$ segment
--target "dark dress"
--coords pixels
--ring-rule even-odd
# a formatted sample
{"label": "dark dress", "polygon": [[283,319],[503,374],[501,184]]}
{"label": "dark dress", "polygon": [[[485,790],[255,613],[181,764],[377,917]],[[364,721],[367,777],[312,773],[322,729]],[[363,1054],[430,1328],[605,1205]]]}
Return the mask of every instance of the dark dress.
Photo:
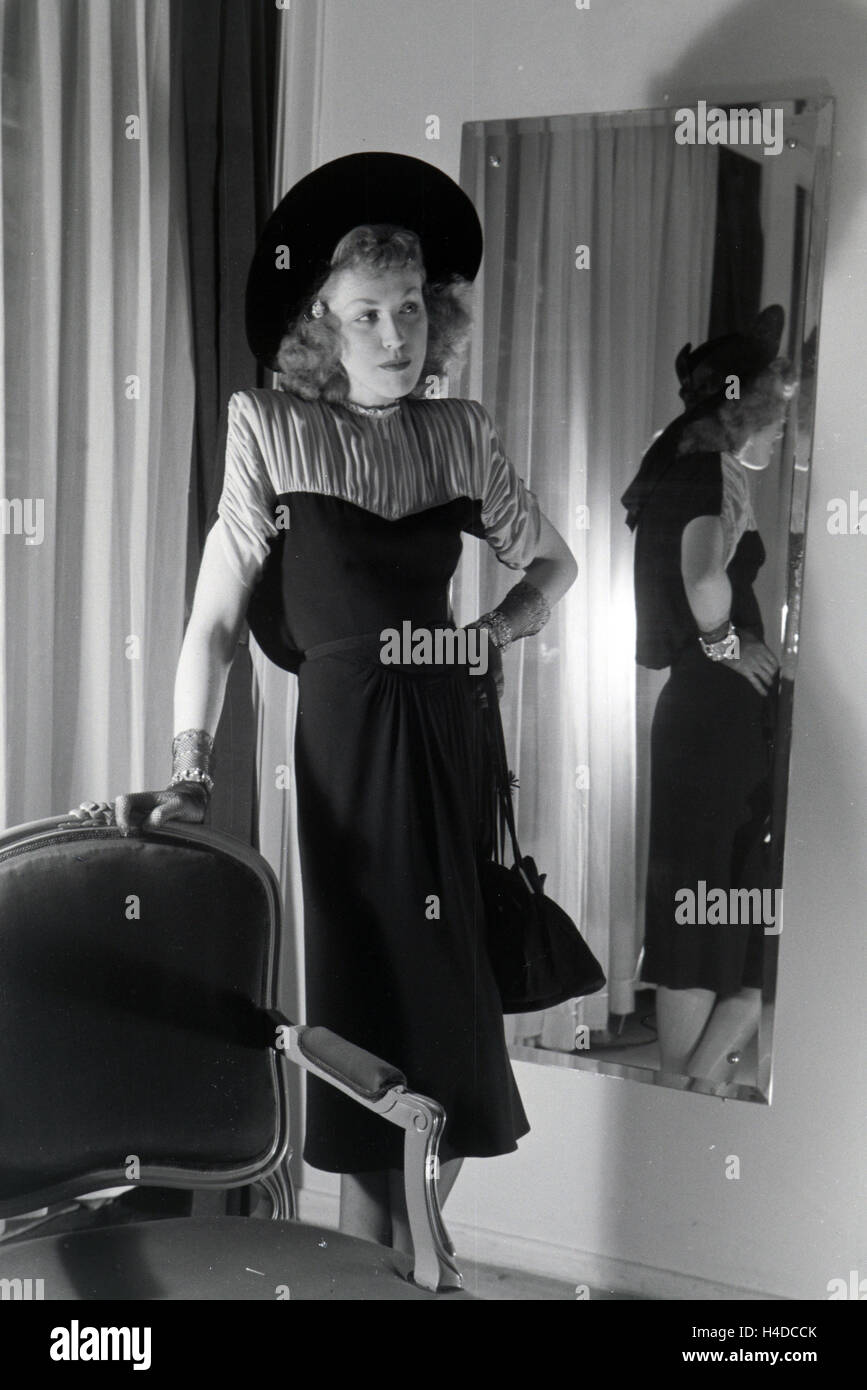
{"label": "dark dress", "polygon": [[676,989],[703,988],[724,997],[762,984],[764,926],[753,909],[746,922],[687,921],[677,921],[682,890],[689,889],[699,901],[701,890],[721,889],[730,903],[730,890],[768,888],[765,847],[770,801],[770,743],[773,697],[764,697],[724,662],[711,662],[698,647],[698,629],[688,605],[680,571],[680,537],[687,522],[700,515],[722,516],[732,541],[741,531],[726,570],[732,585],[731,619],[737,628],[763,638],[762,620],[752,586],[766,555],[759,534],[742,515],[737,523],[727,485],[740,467],[716,454],[691,454],[676,460],[643,508],[636,532],[636,591],[640,663],[656,669],[670,665],[670,676],[659,696],[652,723],[650,837],[645,906],[644,980]]}
{"label": "dark dress", "polygon": [[[506,1053],[500,1001],[484,949],[476,859],[481,835],[476,679],[461,665],[383,665],[380,634],[386,628],[447,626],[450,622],[449,585],[461,552],[461,531],[486,536],[505,563],[517,568],[529,563],[538,537],[538,508],[506,460],[482,407],[463,401],[404,401],[393,414],[379,418],[354,416],[346,407],[304,402],[279,392],[249,391],[232,398],[226,480],[218,521],[229,561],[264,594],[300,682],[295,757],[303,893],[308,1022],[325,1025],[404,1070],[410,1087],[438,1100],[448,1113],[441,1158],[508,1153],[529,1128]],[[314,1078],[308,1078],[304,1158],[323,1170],[355,1172],[402,1166],[402,1132]]]}

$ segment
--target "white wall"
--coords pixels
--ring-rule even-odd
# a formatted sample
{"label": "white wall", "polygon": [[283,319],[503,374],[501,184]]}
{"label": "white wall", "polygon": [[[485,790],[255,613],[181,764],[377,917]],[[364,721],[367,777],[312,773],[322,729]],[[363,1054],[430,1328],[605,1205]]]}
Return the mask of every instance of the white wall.
{"label": "white wall", "polygon": [[[574,1071],[520,1064],[515,1068],[533,1130],[516,1155],[468,1163],[447,1212],[467,1245],[467,1227],[478,1229],[480,1254],[497,1249],[488,1232],[513,1243],[527,1261],[580,1277],[612,1260],[654,1266],[763,1294],[822,1299],[829,1279],[867,1265],[855,1236],[863,1091],[856,1106],[865,986],[863,943],[867,902],[867,536],[831,537],[825,527],[827,500],[857,487],[867,497],[867,405],[863,335],[867,314],[865,175],[867,0],[592,0],[589,12],[558,0],[327,0],[321,160],[362,149],[392,149],[432,160],[457,177],[462,122],[476,119],[664,105],[664,97],[797,93],[810,79],[825,78],[839,101],[829,251],[821,329],[818,409],[793,757],[773,1105],[769,1108],[682,1094]],[[425,139],[425,117],[440,116],[440,142]],[[741,1180],[724,1178],[725,1157],[740,1156]],[[315,1193],[335,1190],[327,1176],[307,1171]]]}

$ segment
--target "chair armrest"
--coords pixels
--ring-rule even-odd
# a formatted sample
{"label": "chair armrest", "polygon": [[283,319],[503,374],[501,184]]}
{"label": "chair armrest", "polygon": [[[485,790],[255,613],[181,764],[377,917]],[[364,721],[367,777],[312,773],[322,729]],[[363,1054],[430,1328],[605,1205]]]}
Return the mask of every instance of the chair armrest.
{"label": "chair armrest", "polygon": [[273,1026],[272,1045],[301,1067],[339,1089],[361,1105],[404,1129],[404,1180],[410,1231],[414,1252],[413,1282],[432,1291],[448,1288],[461,1288],[463,1281],[455,1259],[455,1252],[443,1222],[436,1185],[439,1174],[438,1148],[446,1116],[440,1103],[407,1089],[405,1076],[395,1067],[325,1028],[293,1025],[278,1011],[269,1010],[266,1015]]}
{"label": "chair armrest", "polygon": [[390,1088],[397,1086],[406,1088],[407,1080],[402,1072],[371,1053],[357,1047],[329,1029],[311,1026],[298,1030],[298,1045],[307,1060],[338,1081],[349,1087],[359,1098],[374,1101],[381,1099]]}

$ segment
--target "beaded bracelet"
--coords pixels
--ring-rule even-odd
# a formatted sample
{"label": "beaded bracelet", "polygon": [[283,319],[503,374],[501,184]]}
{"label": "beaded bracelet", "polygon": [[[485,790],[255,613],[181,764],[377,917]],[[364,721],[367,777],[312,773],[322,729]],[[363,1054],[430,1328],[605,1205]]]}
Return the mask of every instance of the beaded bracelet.
{"label": "beaded bracelet", "polygon": [[493,610],[478,619],[475,625],[480,628],[484,627],[489,631],[491,644],[499,651],[504,651],[509,647],[513,639],[511,626],[508,620],[500,610]]}
{"label": "beaded bracelet", "polygon": [[186,771],[173,774],[170,780],[169,786],[174,787],[187,783],[193,783],[203,786],[209,798],[212,793],[214,785],[213,779],[203,769],[192,768]]}
{"label": "beaded bracelet", "polygon": [[[717,662],[724,660],[737,660],[739,656],[739,644],[735,628],[732,622],[728,620],[724,636],[716,640],[710,640],[700,633],[698,640],[704,654],[711,660]],[[712,637],[714,633],[720,629],[713,629],[709,635]]]}

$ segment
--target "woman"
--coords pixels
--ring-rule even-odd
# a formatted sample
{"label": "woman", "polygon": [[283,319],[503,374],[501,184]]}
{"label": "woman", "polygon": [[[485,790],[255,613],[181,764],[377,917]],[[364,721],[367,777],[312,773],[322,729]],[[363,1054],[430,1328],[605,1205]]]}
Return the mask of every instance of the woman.
{"label": "woman", "polygon": [[[269,220],[251,269],[247,300],[248,338],[261,363],[281,372],[283,389],[239,391],[230,401],[225,480],[216,524],[208,536],[176,677],[173,782],[167,791],[119,797],[115,811],[120,828],[202,818],[212,783],[211,746],[239,633],[246,614],[267,655],[300,675],[295,764],[305,915],[306,1015],[402,1068],[412,1087],[441,1101],[448,1115],[441,1151],[440,1198],[445,1200],[464,1156],[508,1153],[528,1127],[506,1054],[498,992],[479,941],[477,681],[467,665],[383,661],[385,632],[450,628],[449,584],[460,556],[462,530],[485,537],[503,563],[526,574],[498,607],[476,621],[493,653],[538,630],[577,573],[572,555],[512,468],[481,405],[457,399],[428,399],[463,344],[468,321],[461,299],[481,259],[481,229],[469,199],[449,178],[420,160],[380,153],[348,156],[313,172],[290,192]],[[314,1166],[341,1173],[341,1230],[407,1249],[409,1238],[402,1195],[402,1135],[313,1077],[309,1081],[305,1157]]]}
{"label": "woman", "polygon": [[643,978],[656,984],[661,1084],[692,1076],[722,1082],[730,1062],[757,1030],[761,1001],[764,918],[756,921],[754,893],[747,922],[730,920],[733,914],[689,909],[716,889],[731,903],[731,889],[766,888],[762,849],[769,806],[768,731],[778,662],[764,642],[762,620],[752,586],[765,555],[753,514],[745,469],[766,467],[779,437],[792,386],[787,362],[777,357],[784,311],[771,305],[747,331],[681,350],[676,364],[686,411],[653,443],[623,501],[636,536],[635,573],[639,665],[671,671],[656,705],[651,736],[651,809]]}

